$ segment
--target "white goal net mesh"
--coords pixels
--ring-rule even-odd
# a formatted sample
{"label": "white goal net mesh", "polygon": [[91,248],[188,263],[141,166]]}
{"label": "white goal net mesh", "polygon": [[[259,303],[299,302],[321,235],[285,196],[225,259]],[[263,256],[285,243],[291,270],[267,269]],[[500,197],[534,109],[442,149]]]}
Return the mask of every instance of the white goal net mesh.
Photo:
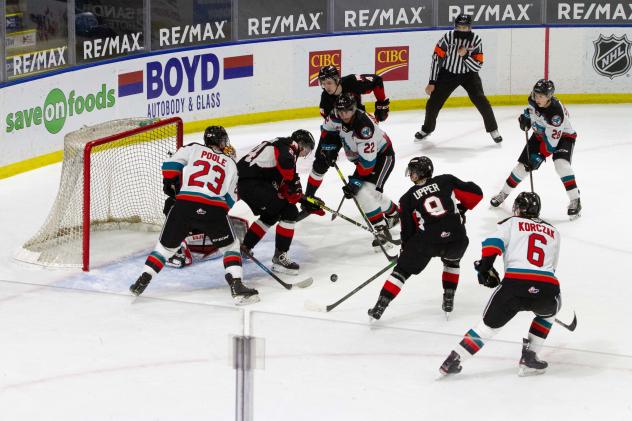
{"label": "white goal net mesh", "polygon": [[[57,197],[43,226],[16,254],[16,259],[47,266],[70,267],[86,267],[86,257],[90,252],[90,242],[85,240],[84,223],[89,220],[89,232],[125,229],[136,230],[159,230],[165,218],[162,212],[165,197],[162,191],[162,180],[161,165],[182,143],[182,123],[180,119],[172,119],[156,122],[142,118],[111,121],[80,129],[67,134],[64,139],[64,155],[60,183]],[[84,161],[88,164],[89,172],[84,177]],[[90,154],[83,154],[86,149],[90,150]],[[90,218],[84,221],[84,215]]]}

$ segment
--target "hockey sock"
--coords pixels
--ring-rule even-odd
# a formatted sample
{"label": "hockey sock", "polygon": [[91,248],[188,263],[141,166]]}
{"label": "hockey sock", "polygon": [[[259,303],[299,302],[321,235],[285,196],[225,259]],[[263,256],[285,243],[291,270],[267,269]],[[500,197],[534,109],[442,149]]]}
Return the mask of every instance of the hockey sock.
{"label": "hockey sock", "polygon": [[579,198],[579,191],[576,182],[574,172],[571,166],[570,162],[565,159],[558,159],[554,161],[555,169],[563,184],[570,200],[573,200]]}
{"label": "hockey sock", "polygon": [[228,246],[224,247],[220,249],[224,254],[223,259],[224,268],[226,273],[230,274],[234,278],[243,278],[242,261],[241,253],[239,249],[239,244],[236,240]]}
{"label": "hockey sock", "polygon": [[505,184],[502,189],[503,193],[510,194],[513,189],[527,176],[527,171],[522,163],[518,163],[514,168],[507,179]]}
{"label": "hockey sock", "polygon": [[396,271],[393,271],[385,283],[380,293],[380,296],[385,296],[391,300],[395,298],[399,293],[403,287],[405,282],[408,277]]}
{"label": "hockey sock", "polygon": [[554,316],[546,318],[541,316],[536,316],[533,320],[529,330],[528,338],[530,342],[529,349],[535,352],[537,355],[549,333],[553,323],[555,317]]}
{"label": "hockey sock", "polygon": [[397,213],[398,211],[398,207],[395,203],[391,201],[389,206],[386,211],[385,214],[387,217],[391,217]]}
{"label": "hockey sock", "polygon": [[295,222],[282,220],[277,224],[276,231],[276,248],[283,252],[289,250],[293,238],[294,232],[294,228]]}
{"label": "hockey sock", "polygon": [[374,227],[381,224],[385,224],[384,215],[379,206],[378,208],[366,213],[367,217],[371,223]]}
{"label": "hockey sock", "polygon": [[467,332],[459,344],[461,349],[456,351],[460,356],[462,362],[477,353],[484,345],[484,341],[492,338],[496,334],[499,329],[494,329],[488,326],[481,320],[477,326]]}
{"label": "hockey sock", "polygon": [[152,277],[156,275],[161,271],[164,266],[166,261],[170,258],[177,252],[177,248],[173,249],[169,249],[158,243],[154,250],[150,254],[145,261],[145,265],[143,271],[151,275]]}
{"label": "hockey sock", "polygon": [[317,190],[322,183],[324,175],[316,172],[312,170],[309,176],[305,192],[305,196],[310,197],[314,197]]}
{"label": "hockey sock", "polygon": [[268,230],[270,226],[262,222],[260,218],[252,223],[245,235],[243,243],[246,247],[250,249],[254,248],[257,243],[261,240]]}
{"label": "hockey sock", "polygon": [[456,290],[457,286],[458,286],[460,269],[459,264],[459,260],[455,261],[454,260],[442,259],[444,264],[442,276],[442,284],[444,290],[449,289]]}

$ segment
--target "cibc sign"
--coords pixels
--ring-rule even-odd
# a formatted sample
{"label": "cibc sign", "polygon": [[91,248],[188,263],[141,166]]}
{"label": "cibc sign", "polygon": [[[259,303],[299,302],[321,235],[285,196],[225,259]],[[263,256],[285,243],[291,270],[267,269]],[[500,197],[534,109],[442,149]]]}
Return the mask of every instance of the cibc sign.
{"label": "cibc sign", "polygon": [[308,86],[319,86],[318,74],[321,67],[332,65],[336,67],[340,75],[342,76],[341,58],[342,57],[341,50],[326,50],[322,51],[314,51],[309,53],[308,78]]}

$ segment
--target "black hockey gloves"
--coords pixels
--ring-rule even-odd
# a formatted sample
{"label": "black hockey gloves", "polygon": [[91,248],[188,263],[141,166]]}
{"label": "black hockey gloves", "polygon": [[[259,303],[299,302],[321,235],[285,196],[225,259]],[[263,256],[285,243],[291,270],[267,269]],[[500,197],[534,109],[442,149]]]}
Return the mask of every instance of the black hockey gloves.
{"label": "black hockey gloves", "polygon": [[[322,144],[320,153],[324,157],[326,164],[330,167],[334,166],[337,159],[338,153],[338,149],[336,145],[328,144]],[[324,170],[326,171],[326,167]]]}
{"label": "black hockey gloves", "polygon": [[345,198],[350,199],[357,195],[362,185],[362,181],[358,179],[354,178],[350,178],[348,184],[342,187],[343,193],[345,197]]}
{"label": "black hockey gloves", "polygon": [[376,101],[375,106],[375,113],[374,113],[377,121],[380,122],[385,121],[388,117],[390,109],[390,101],[388,98],[383,101]]}
{"label": "black hockey gloves", "polygon": [[521,114],[518,119],[520,128],[522,131],[529,130],[531,127],[531,121],[529,117],[528,117],[523,114]]}
{"label": "black hockey gloves", "polygon": [[496,288],[500,283],[500,278],[498,273],[494,267],[489,265],[487,262],[480,260],[474,262],[474,267],[478,274],[478,283],[489,288]]}

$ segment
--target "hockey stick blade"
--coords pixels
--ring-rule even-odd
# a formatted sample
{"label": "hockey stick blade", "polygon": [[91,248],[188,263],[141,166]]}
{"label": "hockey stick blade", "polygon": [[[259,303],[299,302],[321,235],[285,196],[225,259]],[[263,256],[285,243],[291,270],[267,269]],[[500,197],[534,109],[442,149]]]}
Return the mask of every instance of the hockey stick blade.
{"label": "hockey stick blade", "polygon": [[305,309],[309,310],[310,311],[327,312],[326,306],[315,302],[311,300],[306,300],[304,304]]}
{"label": "hockey stick blade", "polygon": [[313,283],[313,278],[311,277],[309,277],[304,280],[296,283],[290,284],[292,287],[305,288],[306,288],[312,285]]}
{"label": "hockey stick blade", "polygon": [[559,324],[565,328],[572,332],[576,329],[577,325],[577,318],[575,313],[574,311],[574,315],[573,319],[570,324],[567,324],[563,322],[556,318],[555,317],[555,322]]}

